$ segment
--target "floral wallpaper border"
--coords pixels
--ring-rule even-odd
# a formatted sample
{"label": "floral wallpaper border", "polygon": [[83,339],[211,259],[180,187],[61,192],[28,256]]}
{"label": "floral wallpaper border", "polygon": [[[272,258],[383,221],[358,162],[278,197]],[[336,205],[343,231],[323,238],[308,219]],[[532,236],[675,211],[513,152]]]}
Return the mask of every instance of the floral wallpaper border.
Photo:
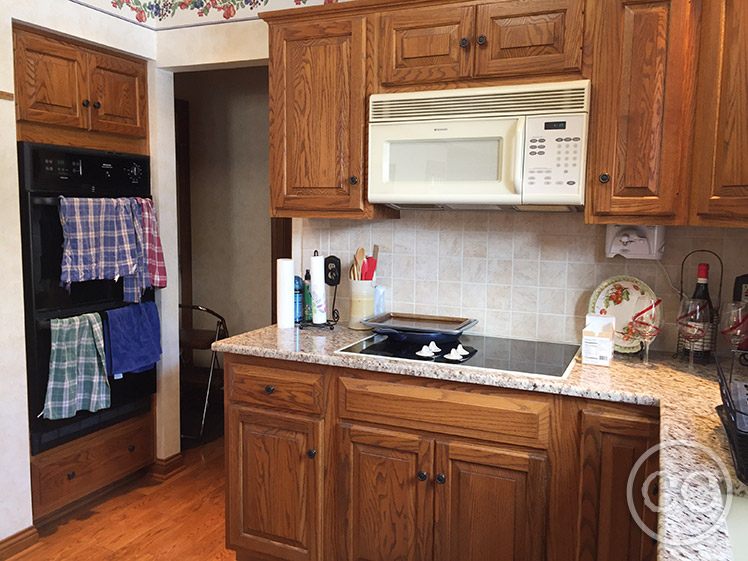
{"label": "floral wallpaper border", "polygon": [[[148,20],[162,21],[169,18],[173,18],[179,11],[187,11],[192,12],[198,17],[205,17],[217,12],[226,20],[233,18],[241,10],[255,10],[272,4],[275,0],[111,0],[111,6],[115,8],[133,13],[137,22],[144,23]],[[297,7],[306,4],[309,0],[292,0]],[[324,4],[335,3],[338,0],[324,0]]]}

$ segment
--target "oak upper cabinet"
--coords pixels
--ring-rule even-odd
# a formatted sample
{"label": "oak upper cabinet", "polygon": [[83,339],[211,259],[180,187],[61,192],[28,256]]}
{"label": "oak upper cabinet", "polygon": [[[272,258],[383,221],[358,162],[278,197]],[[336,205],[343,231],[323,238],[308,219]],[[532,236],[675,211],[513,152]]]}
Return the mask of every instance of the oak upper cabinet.
{"label": "oak upper cabinet", "polygon": [[375,210],[365,199],[364,155],[365,149],[364,129],[366,104],[365,91],[365,59],[366,17],[274,25],[270,19],[270,162],[271,208],[272,216],[320,216],[346,218],[372,218]]}
{"label": "oak upper cabinet", "polygon": [[[584,410],[581,414],[582,439],[581,444],[581,478],[580,555],[578,561],[654,561],[656,554],[656,544],[652,538],[644,533],[631,514],[627,497],[627,484],[629,476],[638,461],[648,449],[658,442],[658,424],[655,420]],[[657,470],[657,455],[653,454],[646,459],[636,473],[632,489],[632,499],[638,517],[651,529],[656,531],[657,521],[655,513],[645,506],[641,488],[647,485],[648,500],[657,505],[657,481],[648,477]]]}
{"label": "oak upper cabinet", "polygon": [[14,44],[17,110],[19,119],[51,124],[82,128],[87,128],[89,110],[82,104],[88,91],[86,54],[76,47],[49,37],[16,30],[14,34]]}
{"label": "oak upper cabinet", "polygon": [[90,84],[91,118],[90,126],[92,130],[135,136],[146,136],[146,69],[145,64],[102,53],[89,53],[88,64]]}
{"label": "oak upper cabinet", "polygon": [[500,559],[510,561],[540,561],[545,559],[545,543],[547,519],[548,461],[545,452],[528,452],[504,449],[492,446],[454,442],[436,444],[436,471],[434,543],[434,559],[440,561],[466,561]]}
{"label": "oak upper cabinet", "polygon": [[420,561],[432,558],[433,484],[433,442],[417,435],[355,424],[341,423],[339,427],[340,435],[340,468],[337,494],[341,516],[339,559],[347,561],[380,561],[392,559],[403,561]]}
{"label": "oak upper cabinet", "polygon": [[393,11],[382,14],[380,27],[381,37],[380,80],[383,85],[393,85],[451,81],[468,79],[557,73],[575,71],[581,69],[581,53],[583,30],[583,0],[528,0],[523,2],[505,1],[473,5],[455,6],[450,4],[434,7]]}
{"label": "oak upper cabinet", "polygon": [[748,217],[748,54],[748,3],[740,0],[711,0],[702,3],[701,34],[694,141],[691,211],[691,223],[695,225],[734,226],[746,227]]}
{"label": "oak upper cabinet", "polygon": [[[85,131],[94,131],[143,138],[147,136],[146,62],[84,48],[80,45],[45,33],[39,33],[18,27],[14,31],[14,50],[17,114],[18,121],[45,125],[62,126]],[[48,137],[60,143],[58,133],[49,132]],[[40,140],[36,138],[26,138],[21,135],[24,140]],[[80,142],[80,137],[70,143]]]}
{"label": "oak upper cabinet", "polygon": [[322,492],[323,470],[319,466],[322,456],[321,421],[257,410],[232,404],[228,407],[227,426],[227,546],[259,559],[275,559],[291,561],[322,561]]}
{"label": "oak upper cabinet", "polygon": [[638,224],[684,224],[687,220],[689,172],[693,110],[696,49],[697,3],[686,0],[596,0],[587,3],[585,48],[592,52],[592,99],[590,113],[586,211],[588,222],[607,223],[621,221]]}

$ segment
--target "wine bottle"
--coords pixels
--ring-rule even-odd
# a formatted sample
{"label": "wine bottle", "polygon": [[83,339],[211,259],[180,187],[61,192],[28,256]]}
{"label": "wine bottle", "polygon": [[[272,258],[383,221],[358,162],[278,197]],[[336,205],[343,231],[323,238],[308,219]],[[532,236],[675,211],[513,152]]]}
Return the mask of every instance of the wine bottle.
{"label": "wine bottle", "polygon": [[699,263],[698,268],[697,283],[691,298],[705,300],[708,306],[708,317],[712,318],[706,329],[705,337],[693,342],[689,350],[688,346],[684,349],[686,356],[692,348],[694,354],[694,362],[707,363],[711,361],[714,341],[713,340],[713,334],[714,310],[710,296],[708,283],[709,269],[709,265],[705,263]]}

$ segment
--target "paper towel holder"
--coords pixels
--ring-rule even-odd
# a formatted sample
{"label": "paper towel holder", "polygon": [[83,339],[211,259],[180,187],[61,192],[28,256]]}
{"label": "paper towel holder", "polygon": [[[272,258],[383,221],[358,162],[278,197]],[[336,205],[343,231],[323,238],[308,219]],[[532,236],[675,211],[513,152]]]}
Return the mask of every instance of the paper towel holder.
{"label": "paper towel holder", "polygon": [[[297,322],[299,329],[303,329],[309,327],[334,329],[339,320],[339,312],[336,307],[337,288],[340,283],[341,260],[336,256],[332,255],[325,257],[324,261],[325,269],[325,284],[334,288],[331,318],[322,324],[315,324],[310,321],[303,321]],[[314,250],[314,256],[320,255],[318,250]]]}
{"label": "paper towel holder", "polygon": [[610,224],[606,228],[606,255],[610,258],[621,255],[626,258],[639,259],[658,260],[662,258],[664,252],[665,238],[665,226],[647,226]]}

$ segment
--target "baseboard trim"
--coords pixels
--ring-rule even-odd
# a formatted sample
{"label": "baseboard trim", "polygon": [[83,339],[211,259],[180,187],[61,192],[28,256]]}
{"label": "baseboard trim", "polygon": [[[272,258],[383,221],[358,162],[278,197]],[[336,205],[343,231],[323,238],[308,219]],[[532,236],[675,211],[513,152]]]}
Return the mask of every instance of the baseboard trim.
{"label": "baseboard trim", "polygon": [[157,458],[151,467],[151,476],[155,481],[162,482],[167,480],[180,472],[184,469],[183,457],[181,452],[164,459]]}
{"label": "baseboard trim", "polygon": [[39,540],[39,534],[35,526],[31,526],[0,541],[0,560],[5,560],[18,553],[36,544]]}

